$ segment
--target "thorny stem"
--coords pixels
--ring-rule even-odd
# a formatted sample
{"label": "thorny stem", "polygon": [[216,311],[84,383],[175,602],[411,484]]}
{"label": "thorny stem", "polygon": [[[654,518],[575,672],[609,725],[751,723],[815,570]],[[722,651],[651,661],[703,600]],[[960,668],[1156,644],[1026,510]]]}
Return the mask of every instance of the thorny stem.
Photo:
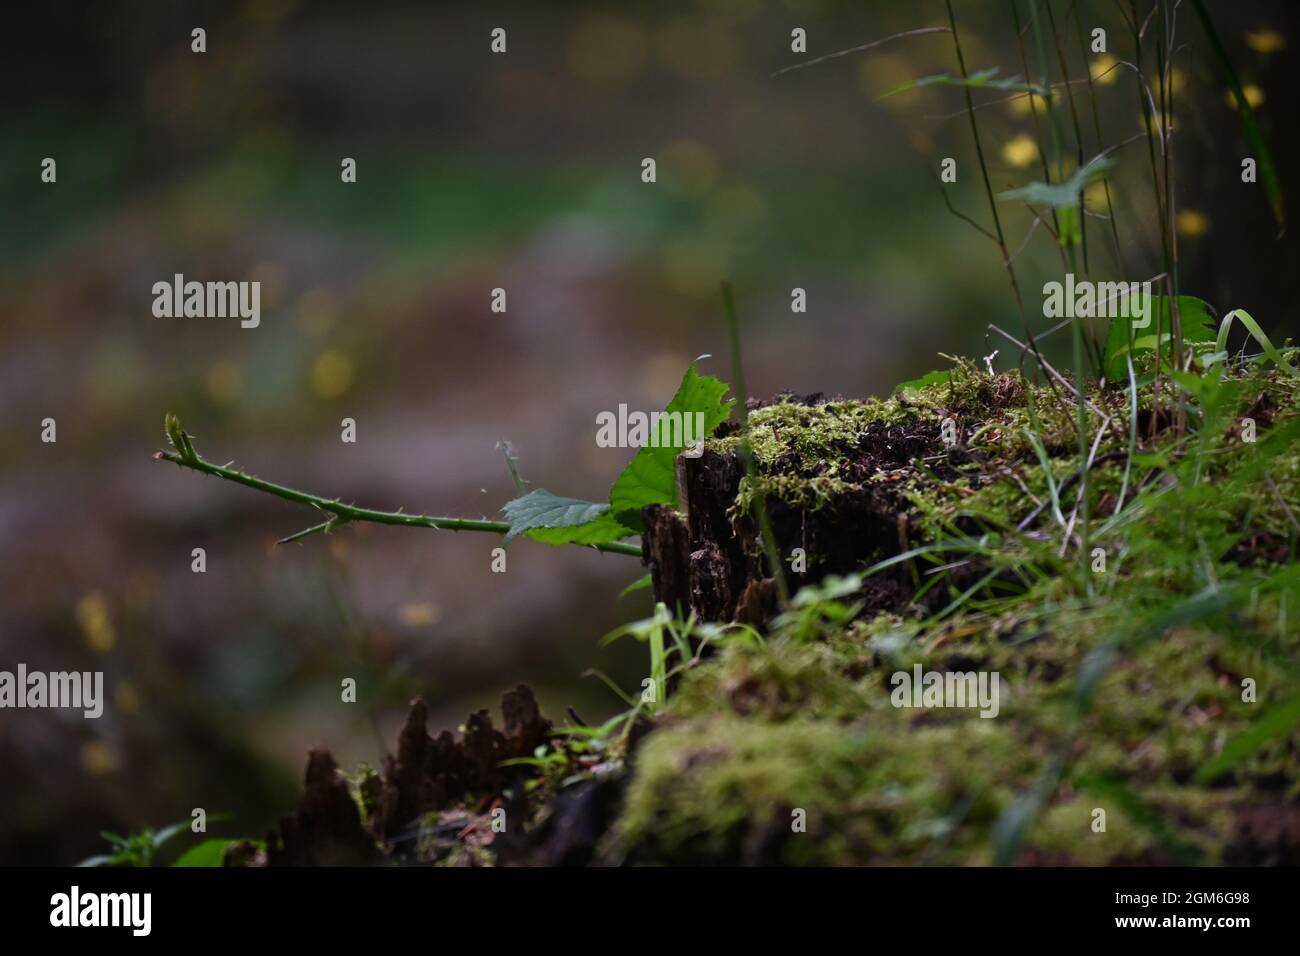
{"label": "thorny stem", "polygon": [[[508,522],[391,512],[359,507],[273,483],[226,466],[214,464],[204,459],[194,451],[189,435],[169,416],[167,429],[175,450],[156,452],[154,460],[171,462],[181,467],[227,480],[282,499],[316,508],[330,516],[327,520],[282,539],[280,543],[296,541],[316,533],[326,533],[342,525],[353,521],[457,531],[477,531],[504,535],[511,528]],[[641,556],[643,551],[640,545],[621,542],[608,542],[588,546],[602,552]]]}

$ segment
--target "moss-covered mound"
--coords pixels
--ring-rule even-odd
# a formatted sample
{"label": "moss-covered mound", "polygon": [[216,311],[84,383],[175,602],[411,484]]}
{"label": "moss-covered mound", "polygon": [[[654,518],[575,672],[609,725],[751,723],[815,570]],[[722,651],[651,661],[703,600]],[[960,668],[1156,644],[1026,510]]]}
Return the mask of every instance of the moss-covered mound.
{"label": "moss-covered mound", "polygon": [[[1086,390],[1087,429],[1081,454],[1074,390],[958,364],[946,379],[874,402],[786,398],[750,409],[747,426],[713,438],[701,457],[679,459],[679,508],[647,507],[645,553],[661,612],[632,633],[648,641],[662,693],[602,728],[546,728],[503,790],[423,798],[442,771],[394,766],[386,776],[405,802],[379,797],[361,821],[392,857],[450,862],[959,864],[1278,863],[1300,860],[1300,680],[1300,522],[1300,431],[1295,378],[1278,368],[1241,363],[1170,376],[1139,367],[1139,387]],[[424,813],[412,826],[423,839],[401,841],[393,807]],[[505,808],[514,823],[493,831],[492,812]],[[779,555],[783,581],[773,574],[769,554]]]}

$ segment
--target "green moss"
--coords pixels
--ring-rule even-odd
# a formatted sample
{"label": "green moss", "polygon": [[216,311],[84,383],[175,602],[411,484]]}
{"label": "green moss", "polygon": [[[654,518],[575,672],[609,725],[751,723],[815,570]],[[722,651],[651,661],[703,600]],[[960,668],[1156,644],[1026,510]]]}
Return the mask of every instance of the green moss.
{"label": "green moss", "polygon": [[[882,401],[773,405],[750,413],[758,481],[744,483],[735,507],[748,508],[759,493],[817,512],[878,484],[906,511],[911,546],[993,531],[977,555],[961,552],[917,563],[917,580],[936,580],[951,608],[943,617],[927,617],[913,605],[839,624],[833,615],[806,629],[795,615],[769,628],[765,647],[733,646],[689,670],[635,756],[623,811],[606,849],[615,858],[657,862],[746,861],[809,863],[990,863],[1013,807],[1047,783],[1039,812],[1029,813],[1018,849],[1022,860],[1091,864],[1221,859],[1238,834],[1240,808],[1300,797],[1300,727],[1265,740],[1211,785],[1196,775],[1278,703],[1293,697],[1300,645],[1300,574],[1293,563],[1300,501],[1300,441],[1284,440],[1298,418],[1295,384],[1272,369],[1241,369],[1222,393],[1231,399],[1207,430],[1203,410],[1170,390],[1162,407],[1185,409],[1187,437],[1143,438],[1126,480],[1123,460],[1109,460],[1088,472],[1094,546],[1104,549],[1104,571],[1069,544],[1047,508],[1027,535],[1014,530],[1035,504],[1049,500],[1048,477],[1026,433],[1040,436],[1058,487],[1079,470],[1073,406],[1048,388],[960,363],[948,381]],[[916,664],[927,670],[996,671],[1003,691],[998,717],[984,720],[971,711],[894,708],[889,676]],[[960,423],[966,454],[926,456],[869,472],[852,466],[885,427],[931,436],[949,416]],[[1127,393],[1091,389],[1088,400],[1114,420],[1097,447],[1099,454],[1128,449]],[[997,588],[966,595],[942,573],[966,563],[1003,572]],[[1258,442],[1242,441],[1241,419],[1249,411],[1258,419]],[[1067,521],[1076,503],[1072,487],[1060,496]],[[1259,703],[1242,700],[1245,679],[1255,682]],[[735,452],[738,437],[712,442],[719,452]],[[1095,832],[1093,810],[1106,810],[1106,831]],[[791,829],[795,810],[804,811],[806,833]],[[1149,385],[1138,405],[1152,407]],[[1114,518],[1123,486],[1125,510]]]}
{"label": "green moss", "polygon": [[[652,859],[677,860],[705,859],[787,863],[988,862],[988,850],[972,839],[971,820],[987,827],[1014,797],[1014,783],[1026,780],[1032,763],[996,722],[976,720],[922,728],[908,735],[891,728],[805,719],[775,723],[719,715],[671,724],[649,737],[641,751],[615,838]],[[801,816],[807,830],[798,833],[794,824]]]}

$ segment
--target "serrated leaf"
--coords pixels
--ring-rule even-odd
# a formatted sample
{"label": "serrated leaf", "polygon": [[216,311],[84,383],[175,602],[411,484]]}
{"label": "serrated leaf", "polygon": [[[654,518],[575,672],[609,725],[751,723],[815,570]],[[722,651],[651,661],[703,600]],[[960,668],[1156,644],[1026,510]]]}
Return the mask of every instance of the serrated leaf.
{"label": "serrated leaf", "polygon": [[550,545],[570,544],[587,545],[607,544],[627,538],[635,534],[633,530],[626,527],[616,520],[610,512],[606,511],[593,520],[577,526],[546,528],[535,528],[525,532],[526,536],[538,542]]}
{"label": "serrated leaf", "polygon": [[1030,205],[1047,206],[1055,208],[1075,207],[1079,205],[1082,192],[1089,184],[1104,177],[1107,170],[1115,164],[1112,159],[1099,155],[1077,170],[1067,179],[1059,183],[1051,184],[1035,181],[1022,188],[1002,192],[997,197],[1002,200],[1020,200]]}
{"label": "serrated leaf", "polygon": [[[510,501],[501,509],[510,525],[505,537],[507,542],[520,534],[538,529],[554,530],[572,535],[602,519],[610,510],[610,505],[557,496],[543,489],[537,489],[524,496]],[[572,537],[564,537],[563,542],[573,541]]]}
{"label": "serrated leaf", "polygon": [[[1133,320],[1133,302],[1126,298],[1119,307],[1120,311],[1110,322],[1103,354],[1104,375],[1107,381],[1127,381],[1127,364],[1126,357],[1129,347],[1129,327]],[[1171,317],[1169,297],[1152,295],[1148,307],[1148,324],[1141,329],[1134,329],[1134,355],[1155,350],[1157,345],[1157,329],[1161,330],[1159,342],[1162,356],[1171,354]],[[1178,307],[1184,343],[1214,342],[1215,332],[1208,304],[1199,298],[1191,296],[1178,296]]]}
{"label": "serrated leaf", "polygon": [[[684,442],[674,443],[668,419],[659,420],[658,433],[650,443],[640,449],[611,488],[611,508],[615,519],[636,532],[644,531],[640,510],[646,505],[658,503],[676,505],[675,458],[686,447]],[[697,437],[708,437],[728,417],[735,402],[722,400],[730,387],[713,376],[700,376],[693,365],[688,368],[676,394],[665,409],[666,413],[681,413],[683,417],[699,413],[703,415],[703,435]],[[683,439],[685,429],[679,429],[676,438]]]}

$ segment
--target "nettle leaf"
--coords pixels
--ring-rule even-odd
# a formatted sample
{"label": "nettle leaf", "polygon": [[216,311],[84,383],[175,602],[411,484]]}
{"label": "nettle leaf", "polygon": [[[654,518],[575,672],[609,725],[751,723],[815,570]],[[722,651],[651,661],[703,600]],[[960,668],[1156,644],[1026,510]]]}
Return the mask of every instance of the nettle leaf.
{"label": "nettle leaf", "polygon": [[995,67],[974,72],[965,78],[952,76],[947,74],[935,74],[904,82],[886,92],[878,99],[884,99],[911,89],[937,85],[973,88],[981,88],[1034,94],[1045,99],[1051,99],[1051,93],[1043,87],[1025,81],[1020,77],[998,78],[999,68]]}
{"label": "nettle leaf", "polygon": [[[684,441],[674,442],[674,438],[683,440],[686,428],[672,429],[668,418],[662,418],[650,443],[640,449],[616,481],[611,491],[611,507],[614,518],[625,526],[639,532],[644,530],[640,511],[645,505],[657,503],[676,505],[675,458],[685,447]],[[735,401],[722,401],[730,386],[711,376],[700,376],[693,365],[688,368],[676,394],[665,409],[666,413],[680,413],[684,416],[699,413],[703,415],[703,435],[693,437],[707,437],[728,418]]]}
{"label": "nettle leaf", "polygon": [[[537,489],[524,496],[510,501],[501,509],[510,525],[504,540],[509,541],[523,532],[548,543],[570,543],[590,534],[611,535],[618,529],[606,520],[610,505],[557,496],[543,489]],[[537,536],[543,531],[554,532],[550,538]],[[602,541],[618,539],[605,536]]]}
{"label": "nettle leaf", "polygon": [[1047,206],[1055,208],[1075,207],[1079,205],[1082,192],[1090,184],[1105,177],[1106,171],[1116,164],[1114,160],[1099,155],[1077,170],[1067,179],[1059,183],[1051,184],[1035,181],[1021,188],[999,193],[998,198],[1004,200],[1020,200],[1030,205]]}
{"label": "nettle leaf", "polygon": [[[1127,355],[1129,348],[1129,329],[1133,319],[1133,301],[1125,300],[1116,316],[1111,320],[1103,352],[1105,378],[1109,381],[1123,381],[1127,379]],[[1133,355],[1155,351],[1157,344],[1157,329],[1162,358],[1172,354],[1172,337],[1170,302],[1169,296],[1150,296],[1147,326],[1134,329]],[[1214,343],[1215,333],[1209,305],[1195,296],[1179,296],[1177,301],[1184,343]]]}

